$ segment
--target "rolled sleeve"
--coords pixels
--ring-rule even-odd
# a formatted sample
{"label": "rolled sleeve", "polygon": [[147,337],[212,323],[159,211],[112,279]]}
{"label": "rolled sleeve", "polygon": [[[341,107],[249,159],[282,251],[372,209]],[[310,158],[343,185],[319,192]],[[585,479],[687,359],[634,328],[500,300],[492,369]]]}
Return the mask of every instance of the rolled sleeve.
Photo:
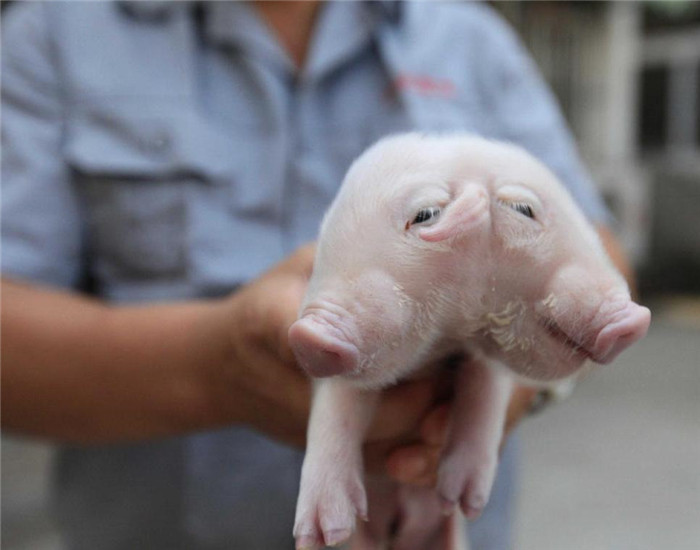
{"label": "rolled sleeve", "polygon": [[81,257],[81,225],[77,198],[71,184],[70,172],[62,157],[63,111],[61,88],[56,68],[56,52],[52,50],[45,5],[41,3],[28,3],[15,6],[3,18],[2,61],[2,185],[1,206],[2,274],[6,276],[59,286],[71,286],[76,284],[80,275]]}
{"label": "rolled sleeve", "polygon": [[496,120],[500,138],[520,144],[550,167],[564,183],[590,220],[596,223],[609,223],[610,215],[602,199],[580,159],[572,136],[558,106],[557,101],[540,75],[538,69],[511,29],[493,15],[489,27],[494,26],[481,39],[490,46],[484,50],[490,53],[482,64],[482,84],[487,87],[483,96],[490,98],[492,114]]}

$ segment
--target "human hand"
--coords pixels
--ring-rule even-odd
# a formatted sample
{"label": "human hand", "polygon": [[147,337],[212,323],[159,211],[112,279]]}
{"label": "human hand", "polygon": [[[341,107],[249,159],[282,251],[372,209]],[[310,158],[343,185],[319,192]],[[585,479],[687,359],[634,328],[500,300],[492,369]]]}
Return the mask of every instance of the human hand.
{"label": "human hand", "polygon": [[224,361],[218,366],[221,383],[219,403],[225,407],[228,402],[235,411],[230,416],[271,437],[289,444],[302,446],[304,442],[312,388],[307,377],[298,367],[287,341],[287,330],[295,320],[310,277],[315,249],[314,245],[306,245],[223,301],[218,323],[229,343]]}
{"label": "human hand", "polygon": [[[308,283],[313,263],[314,245],[306,245],[226,300],[219,316],[218,325],[225,327],[231,345],[221,368],[225,382],[219,389],[219,403],[228,403],[238,411],[234,416],[253,428],[278,440],[300,447],[304,446],[311,399],[311,382],[297,365],[287,339],[288,329],[295,320]],[[409,438],[414,440],[418,425],[434,401],[437,384],[435,380],[423,380],[401,384],[384,392],[379,403],[375,421],[369,431],[369,441],[381,442],[385,449]]]}
{"label": "human hand", "polygon": [[[237,416],[245,424],[280,441],[300,447],[304,445],[311,400],[311,382],[297,365],[287,339],[288,328],[295,321],[311,274],[315,249],[312,244],[301,248],[257,279],[237,292],[224,302],[219,324],[225,328],[231,344],[223,368],[223,379],[227,382],[219,387],[220,403],[229,403],[238,410]],[[428,485],[434,480],[440,452],[447,428],[448,406],[444,402],[448,396],[453,374],[442,372],[431,378],[403,383],[384,391],[373,423],[368,430],[365,459],[369,471],[386,471],[398,481]],[[521,388],[514,391],[506,421],[506,431],[516,423],[527,408],[532,396],[529,389]]]}
{"label": "human hand", "polygon": [[[431,409],[421,421],[417,439],[411,442],[387,451],[384,466],[387,474],[398,482],[420,486],[431,487],[435,485],[442,451],[446,440],[450,410],[450,402],[444,402],[438,404]],[[515,385],[511,395],[505,420],[501,448],[510,433],[526,414],[538,391],[532,387]]]}

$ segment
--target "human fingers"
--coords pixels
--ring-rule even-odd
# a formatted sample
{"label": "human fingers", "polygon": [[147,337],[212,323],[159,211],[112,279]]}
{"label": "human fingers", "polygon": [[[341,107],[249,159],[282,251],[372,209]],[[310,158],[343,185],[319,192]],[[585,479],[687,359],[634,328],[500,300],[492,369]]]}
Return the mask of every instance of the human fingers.
{"label": "human fingers", "polygon": [[439,382],[435,377],[403,383],[384,391],[373,422],[368,431],[367,442],[404,438],[417,430],[421,422],[435,400]]}
{"label": "human fingers", "polygon": [[287,364],[296,367],[294,357],[288,342],[288,330],[297,317],[300,305],[307,287],[313,264],[315,244],[303,246],[255,280],[243,287],[234,295],[231,304],[236,315],[232,315],[234,336],[245,340],[248,345],[255,345],[265,349]]}
{"label": "human fingers", "polygon": [[400,447],[391,452],[385,460],[385,472],[395,480],[401,483],[424,487],[431,487],[436,484],[438,468],[442,449],[442,445],[426,445],[424,442]]}
{"label": "human fingers", "polygon": [[451,407],[450,403],[444,403],[431,410],[421,423],[420,430],[420,435],[424,444],[429,445],[442,447],[447,436],[448,424]]}
{"label": "human fingers", "polygon": [[420,442],[400,446],[394,449],[387,457],[385,467],[387,474],[402,483],[421,486],[431,486],[435,484],[440,455],[446,439],[450,409],[450,403],[444,403],[433,408],[423,419],[419,427]]}

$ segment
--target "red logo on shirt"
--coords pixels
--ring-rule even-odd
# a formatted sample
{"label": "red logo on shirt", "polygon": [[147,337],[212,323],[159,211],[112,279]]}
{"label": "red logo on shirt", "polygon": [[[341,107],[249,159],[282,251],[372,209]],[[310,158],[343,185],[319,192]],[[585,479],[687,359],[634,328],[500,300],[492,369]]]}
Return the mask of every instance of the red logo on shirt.
{"label": "red logo on shirt", "polygon": [[398,75],[393,82],[393,90],[397,92],[409,91],[424,96],[431,96],[443,98],[451,98],[455,96],[456,90],[455,84],[450,80],[435,78],[428,75],[419,75],[402,73]]}

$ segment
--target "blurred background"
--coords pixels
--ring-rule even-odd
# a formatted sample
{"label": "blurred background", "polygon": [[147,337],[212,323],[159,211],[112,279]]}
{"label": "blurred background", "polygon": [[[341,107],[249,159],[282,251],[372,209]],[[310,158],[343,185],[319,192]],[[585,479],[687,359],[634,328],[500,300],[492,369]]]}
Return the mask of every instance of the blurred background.
{"label": "blurred background", "polygon": [[[591,375],[568,401],[542,415],[526,421],[521,429],[523,452],[516,547],[522,550],[696,550],[700,548],[700,1],[663,1],[573,2],[489,2],[515,26],[558,98],[577,138],[583,156],[616,217],[615,229],[638,271],[640,299],[652,308],[653,320],[649,336],[612,365]],[[2,436],[2,547],[8,550],[59,550],[61,546],[46,512],[51,446]]]}
{"label": "blurred background", "polygon": [[617,550],[700,549],[700,1],[615,2],[496,2],[491,3],[516,27],[558,98],[576,136],[582,154],[618,222],[615,229],[637,269],[641,300],[652,308],[653,318],[649,336],[608,368],[593,373],[559,409],[525,422],[522,428],[523,454],[517,549]]}
{"label": "blurred background", "polygon": [[558,98],[578,141],[580,150],[617,219],[616,231],[639,271],[641,290],[646,294],[700,292],[700,227],[697,214],[700,196],[700,2],[667,0],[639,2],[491,2],[519,32]]}

